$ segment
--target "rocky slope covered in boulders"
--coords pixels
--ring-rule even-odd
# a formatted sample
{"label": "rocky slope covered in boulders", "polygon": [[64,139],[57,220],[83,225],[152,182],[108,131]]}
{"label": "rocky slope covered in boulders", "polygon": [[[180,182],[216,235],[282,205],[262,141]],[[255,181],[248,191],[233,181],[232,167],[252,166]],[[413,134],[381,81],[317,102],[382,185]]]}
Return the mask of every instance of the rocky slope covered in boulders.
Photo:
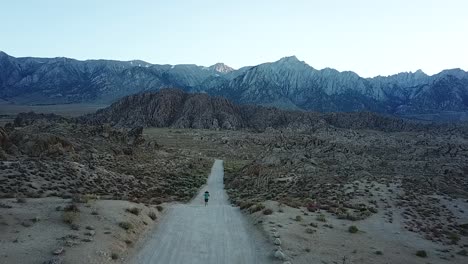
{"label": "rocky slope covered in boulders", "polygon": [[166,201],[190,199],[204,182],[211,162],[189,153],[168,152],[153,141],[145,141],[142,136],[142,128],[124,129],[115,129],[105,125],[100,126],[84,125],[52,115],[39,115],[31,113],[19,115],[13,124],[0,129],[0,197],[6,198],[17,197],[46,197],[51,196],[68,197],[89,194],[115,199],[134,200],[155,203]]}

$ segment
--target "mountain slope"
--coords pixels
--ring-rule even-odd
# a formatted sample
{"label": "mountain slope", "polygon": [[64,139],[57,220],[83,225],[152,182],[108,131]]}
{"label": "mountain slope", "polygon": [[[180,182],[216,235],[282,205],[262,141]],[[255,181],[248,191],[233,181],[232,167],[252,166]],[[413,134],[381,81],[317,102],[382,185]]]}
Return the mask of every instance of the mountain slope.
{"label": "mountain slope", "polygon": [[207,67],[187,64],[183,65],[154,65],[142,61],[78,60],[63,58],[14,58],[0,51],[0,98],[17,103],[33,103],[112,102],[127,95],[149,91],[156,91],[162,88],[178,87],[186,91],[207,93],[211,95],[222,96],[240,104],[254,104],[279,107],[286,109],[331,112],[342,111],[346,112],[365,111],[408,116],[429,115],[441,116],[445,113],[468,113],[468,73],[460,69],[445,70],[438,74],[430,76],[419,70],[414,73],[402,73],[385,77],[363,78],[351,71],[341,72],[328,68],[317,70],[293,56],[283,58],[275,62],[246,67],[235,70],[224,64],[220,63]]}
{"label": "mountain slope", "polygon": [[19,103],[60,103],[83,102],[110,102],[129,94],[150,90],[158,90],[164,87],[171,87],[175,86],[184,88],[198,85],[204,80],[211,76],[223,75],[230,71],[229,66],[217,64],[211,67],[205,67],[194,65],[154,65],[141,61],[123,61],[93,60],[81,61],[65,58],[14,58],[0,51],[0,98]]}

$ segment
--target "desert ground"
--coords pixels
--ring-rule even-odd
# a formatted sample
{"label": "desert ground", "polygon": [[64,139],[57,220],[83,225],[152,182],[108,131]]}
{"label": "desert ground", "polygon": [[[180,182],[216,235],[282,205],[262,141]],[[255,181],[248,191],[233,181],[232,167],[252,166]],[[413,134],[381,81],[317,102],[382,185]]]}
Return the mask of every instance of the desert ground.
{"label": "desert ground", "polygon": [[153,227],[161,214],[156,207],[119,200],[90,200],[85,203],[75,203],[70,199],[52,197],[41,198],[1,199],[0,231],[2,235],[0,241],[0,263],[111,263],[120,262],[138,239],[143,234]]}
{"label": "desert ground", "polygon": [[16,263],[19,257],[26,263],[78,263],[85,257],[88,263],[125,263],[137,259],[150,250],[160,246],[155,235],[162,234],[160,227],[168,226],[167,231],[184,221],[168,221],[176,216],[178,206],[188,208],[182,215],[189,211],[192,199],[203,188],[214,160],[224,160],[224,186],[233,210],[240,210],[245,226],[253,225],[259,234],[254,241],[268,241],[265,247],[271,261],[304,263],[466,263],[468,246],[468,146],[466,134],[456,130],[427,132],[391,132],[372,129],[320,128],[314,131],[301,131],[269,129],[263,132],[164,128],[146,128],[139,131],[79,124],[48,116],[24,115],[13,126],[2,127],[0,222],[0,263]]}

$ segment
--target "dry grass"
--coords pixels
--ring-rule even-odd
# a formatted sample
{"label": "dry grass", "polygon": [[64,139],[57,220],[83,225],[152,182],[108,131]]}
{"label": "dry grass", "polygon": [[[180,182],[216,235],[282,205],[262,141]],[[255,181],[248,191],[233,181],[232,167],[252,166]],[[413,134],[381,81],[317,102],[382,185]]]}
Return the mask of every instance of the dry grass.
{"label": "dry grass", "polygon": [[317,214],[316,220],[322,222],[326,222],[327,221],[325,215],[323,214],[319,214],[318,216]]}

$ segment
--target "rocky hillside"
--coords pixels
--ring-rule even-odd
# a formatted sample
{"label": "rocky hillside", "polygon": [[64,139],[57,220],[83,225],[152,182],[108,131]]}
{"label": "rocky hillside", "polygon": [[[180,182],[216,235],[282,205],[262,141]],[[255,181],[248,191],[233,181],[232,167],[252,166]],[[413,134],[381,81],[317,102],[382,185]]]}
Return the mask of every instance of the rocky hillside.
{"label": "rocky hillside", "polygon": [[430,77],[421,71],[413,73],[401,73],[387,77],[363,78],[351,71],[341,72],[329,68],[317,70],[295,57],[286,57],[274,62],[235,70],[221,63],[208,67],[192,65],[161,65],[151,64],[141,61],[119,61],[97,60],[80,61],[66,58],[15,58],[0,51],[0,98],[17,103],[111,102],[126,95],[147,91],[156,91],[162,88],[177,87],[190,92],[205,92],[211,95],[223,96],[237,103],[274,106],[288,109],[331,112],[338,111],[368,111],[409,116],[413,118],[443,119],[449,116],[453,120],[466,117],[468,110],[468,73],[459,69],[446,70]]}
{"label": "rocky hillside", "polygon": [[441,126],[417,124],[368,112],[350,113],[324,113],[282,110],[277,108],[248,105],[237,105],[222,97],[212,97],[206,94],[199,93],[191,94],[178,89],[164,89],[157,92],[150,92],[127,96],[108,107],[100,110],[93,114],[80,118],[82,122],[90,124],[103,124],[107,123],[119,127],[164,127],[210,129],[224,129],[235,130],[244,129],[258,131],[264,131],[269,128],[278,129],[287,129],[307,131],[313,131],[319,128],[328,127],[335,127],[351,129],[369,129],[388,132],[395,131],[432,131],[452,129],[465,133],[466,129],[459,126]]}
{"label": "rocky hillside", "polygon": [[98,124],[109,123],[114,126],[127,127],[139,126],[148,127],[164,127],[210,129],[251,129],[264,130],[268,127],[281,128],[279,127],[298,128],[302,127],[309,129],[319,125],[321,121],[318,114],[302,112],[285,111],[274,108],[269,108],[257,106],[245,106],[237,105],[222,97],[212,97],[206,94],[199,93],[191,94],[178,89],[164,89],[154,93],[144,93],[127,96],[113,104],[109,107],[98,111],[94,114],[81,118],[86,123]]}

